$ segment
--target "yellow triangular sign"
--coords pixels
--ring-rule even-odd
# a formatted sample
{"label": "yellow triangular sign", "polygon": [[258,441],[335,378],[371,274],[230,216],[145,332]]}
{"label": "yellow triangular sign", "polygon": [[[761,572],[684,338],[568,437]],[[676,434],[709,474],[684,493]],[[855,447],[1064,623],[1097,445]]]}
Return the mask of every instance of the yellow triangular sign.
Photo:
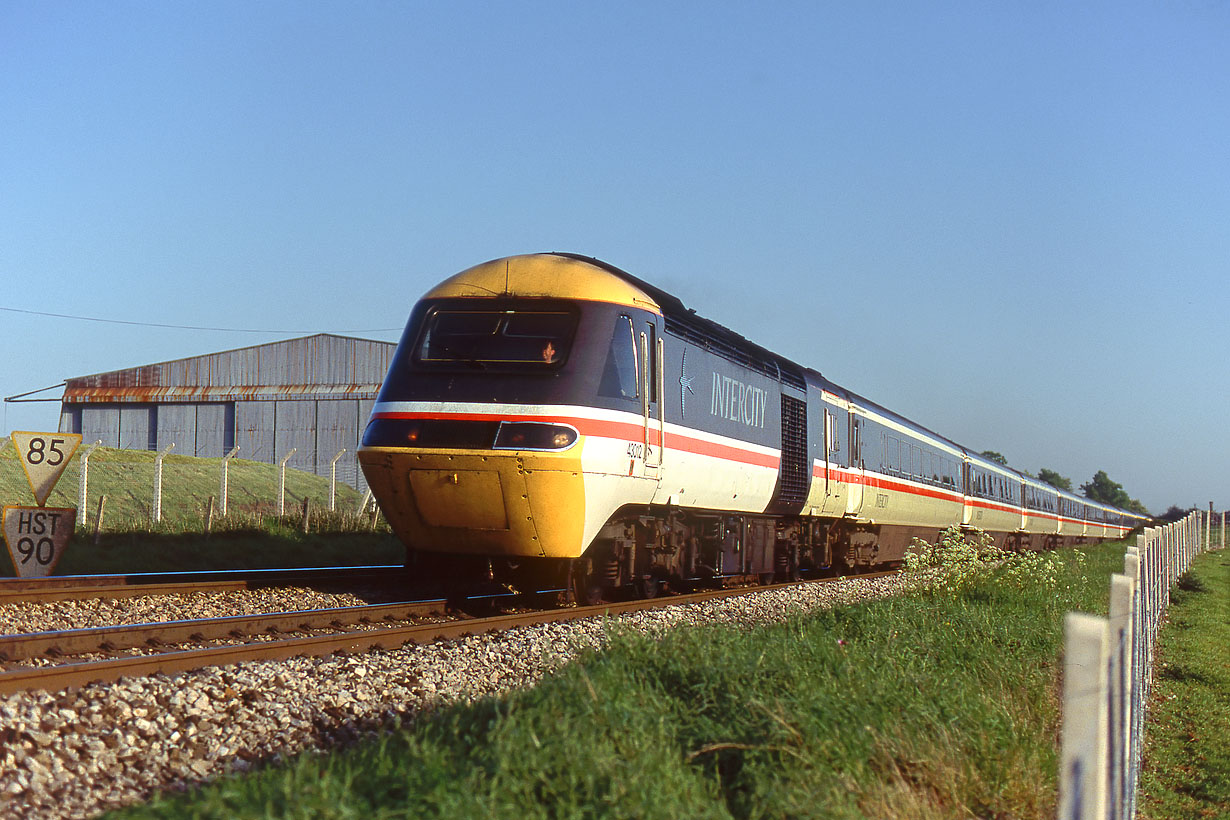
{"label": "yellow triangular sign", "polygon": [[65,469],[70,458],[81,444],[82,438],[81,434],[13,431],[11,438],[38,505],[43,506]]}

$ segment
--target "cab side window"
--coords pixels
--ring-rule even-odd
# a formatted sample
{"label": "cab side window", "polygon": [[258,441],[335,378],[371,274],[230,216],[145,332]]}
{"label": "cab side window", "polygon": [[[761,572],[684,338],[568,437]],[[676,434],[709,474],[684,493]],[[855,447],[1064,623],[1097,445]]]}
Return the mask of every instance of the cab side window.
{"label": "cab side window", "polygon": [[635,399],[638,395],[639,369],[637,348],[633,332],[632,319],[624,314],[616,319],[599,389],[600,395],[618,398]]}

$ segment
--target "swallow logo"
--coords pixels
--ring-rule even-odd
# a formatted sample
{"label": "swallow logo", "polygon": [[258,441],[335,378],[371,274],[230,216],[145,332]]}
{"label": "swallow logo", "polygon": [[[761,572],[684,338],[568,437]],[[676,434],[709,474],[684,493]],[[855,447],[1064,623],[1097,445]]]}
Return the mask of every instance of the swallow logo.
{"label": "swallow logo", "polygon": [[681,388],[681,415],[686,414],[686,397],[687,393],[694,393],[692,386],[693,379],[686,376],[686,347],[683,352],[683,356],[681,364],[681,375],[679,381]]}

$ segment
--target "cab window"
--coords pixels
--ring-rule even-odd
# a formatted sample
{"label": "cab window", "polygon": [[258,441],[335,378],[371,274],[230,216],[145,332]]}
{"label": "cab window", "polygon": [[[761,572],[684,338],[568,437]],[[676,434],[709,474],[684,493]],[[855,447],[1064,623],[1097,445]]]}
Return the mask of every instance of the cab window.
{"label": "cab window", "polygon": [[474,365],[499,364],[551,368],[560,365],[567,357],[577,322],[575,315],[565,311],[436,309],[427,318],[415,356],[418,362],[428,364],[464,363]]}
{"label": "cab window", "polygon": [[636,399],[638,393],[639,380],[637,351],[631,318],[625,315],[620,315],[615,323],[599,388],[600,395],[618,398]]}

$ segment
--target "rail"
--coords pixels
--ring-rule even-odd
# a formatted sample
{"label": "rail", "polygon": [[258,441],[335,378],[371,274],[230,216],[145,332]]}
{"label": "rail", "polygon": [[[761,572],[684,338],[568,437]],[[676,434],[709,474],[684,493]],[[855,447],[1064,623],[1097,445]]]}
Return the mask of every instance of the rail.
{"label": "rail", "polygon": [[[1164,527],[1146,529],[1124,556],[1124,573],[1112,575],[1110,611],[1108,619],[1070,611],[1065,620],[1062,745],[1059,778],[1058,820],[1127,820],[1135,815],[1147,701],[1152,680],[1154,645],[1169,604],[1171,587],[1189,569],[1195,556],[1213,547],[1213,513],[1193,512],[1184,519]],[[1225,517],[1222,513],[1221,548],[1225,548]]]}
{"label": "rail", "polygon": [[[524,612],[477,618],[461,617],[443,622],[398,626],[376,626],[378,619],[419,617],[439,609],[440,601],[403,602],[391,605],[208,619],[127,627],[0,637],[0,651],[14,659],[23,659],[51,648],[58,654],[91,653],[103,639],[109,652],[124,646],[147,644],[156,651],[165,643],[187,640],[193,642],[235,632],[236,644],[203,648],[169,647],[166,651],[98,660],[76,661],[48,666],[19,666],[0,672],[0,696],[27,690],[57,691],[66,687],[114,681],[126,676],[181,672],[214,665],[285,659],[303,655],[319,657],[339,652],[358,653],[376,649],[394,649],[406,643],[424,643],[532,625],[681,605],[795,586],[797,582],[757,587],[721,589],[665,597]],[[368,622],[365,629],[334,628],[332,634],[282,637],[266,629],[298,629],[305,620],[315,628],[329,628],[334,620],[353,623]],[[838,583],[844,579],[825,578],[801,583]],[[857,577],[874,578],[895,573],[874,573]],[[262,632],[264,640],[253,640],[254,633]],[[130,633],[128,638],[115,638],[115,633]]]}
{"label": "rail", "polygon": [[231,570],[64,576],[29,579],[0,578],[0,605],[24,602],[102,598],[109,599],[156,595],[253,589],[275,586],[304,586],[324,588],[360,585],[399,587],[408,584],[403,567],[395,565],[371,565],[367,566]]}

